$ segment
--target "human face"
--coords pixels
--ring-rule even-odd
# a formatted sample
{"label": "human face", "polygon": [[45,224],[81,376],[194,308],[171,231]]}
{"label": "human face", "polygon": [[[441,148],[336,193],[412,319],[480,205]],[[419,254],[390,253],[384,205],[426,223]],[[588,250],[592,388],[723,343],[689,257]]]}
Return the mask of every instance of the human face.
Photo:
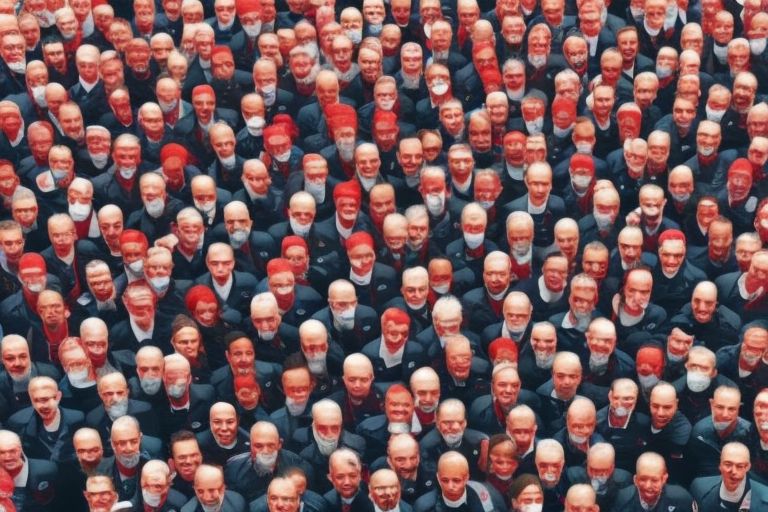
{"label": "human face", "polygon": [[234,375],[245,375],[252,374],[254,370],[255,353],[252,342],[246,338],[242,338],[231,343],[225,354]]}
{"label": "human face", "polygon": [[83,492],[89,508],[90,512],[109,512],[117,501],[118,497],[117,493],[111,487],[108,482],[99,480],[98,482],[88,482],[86,488]]}
{"label": "human face", "polygon": [[213,435],[220,445],[227,446],[236,441],[238,429],[238,423],[236,414],[234,408],[224,407],[218,407],[211,411],[210,416],[210,420],[211,430]]}
{"label": "human face", "polygon": [[182,479],[188,482],[193,481],[196,470],[201,465],[203,460],[201,451],[196,440],[192,439],[174,443],[170,453],[175,467]]}

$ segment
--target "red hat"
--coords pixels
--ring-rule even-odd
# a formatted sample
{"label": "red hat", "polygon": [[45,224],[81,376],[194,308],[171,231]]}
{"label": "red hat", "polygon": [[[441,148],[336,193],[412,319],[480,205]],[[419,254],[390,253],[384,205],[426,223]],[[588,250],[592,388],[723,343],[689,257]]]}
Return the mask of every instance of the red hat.
{"label": "red hat", "polygon": [[661,347],[653,345],[648,345],[639,349],[636,356],[636,366],[640,366],[646,364],[651,365],[660,374],[664,366],[664,352]]}
{"label": "red hat", "polygon": [[192,93],[192,97],[202,94],[209,94],[215,96],[214,89],[210,85],[206,84],[201,84],[203,85],[198,85],[193,88]]}
{"label": "red hat", "polygon": [[751,179],[753,176],[753,169],[751,164],[748,159],[744,158],[738,158],[733,162],[729,168],[728,173],[729,179],[732,175],[741,174],[748,175]]}
{"label": "red hat", "polygon": [[272,258],[267,264],[267,275],[270,277],[283,272],[291,272],[292,274],[292,269],[290,263],[287,259],[283,258]]}
{"label": "red hat", "polygon": [[352,106],[340,103],[332,103],[325,107],[324,111],[329,131],[332,135],[337,129],[345,127],[353,127],[356,131],[358,126],[357,119],[357,115],[355,110]]}
{"label": "red hat", "polygon": [[165,162],[168,158],[175,157],[181,159],[184,163],[185,166],[188,161],[189,154],[186,148],[180,144],[176,143],[169,143],[164,145],[160,152],[160,161]]}
{"label": "red hat", "polygon": [[244,15],[249,13],[256,12],[261,13],[261,3],[257,0],[236,0],[236,8],[237,16],[240,17]]}
{"label": "red hat", "polygon": [[288,114],[278,114],[273,117],[272,124],[275,125],[281,125],[285,126],[288,134],[291,138],[292,142],[299,136],[299,131],[298,127],[293,120]]}
{"label": "red hat", "polygon": [[518,361],[518,346],[511,338],[499,337],[494,340],[489,344],[488,353],[490,360],[493,361],[503,352],[512,353],[513,357],[512,361]]}
{"label": "red hat", "polygon": [[45,272],[47,271],[46,263],[44,259],[39,253],[30,252],[22,255],[19,261],[19,270],[31,269],[36,268]]}
{"label": "red hat", "polygon": [[576,103],[571,99],[561,96],[557,96],[553,101],[551,107],[552,116],[555,117],[558,113],[564,112],[568,114],[570,118],[575,118],[577,114],[577,108]]}
{"label": "red hat", "polygon": [[350,251],[357,247],[361,245],[365,245],[373,249],[375,246],[374,241],[371,235],[363,231],[359,231],[352,234],[346,241],[346,250]]}
{"label": "red hat", "polygon": [[570,169],[587,168],[594,174],[595,168],[593,157],[589,155],[577,153],[572,156],[569,165]]}
{"label": "red hat", "polygon": [[188,311],[192,313],[200,302],[213,303],[217,303],[217,299],[212,289],[204,285],[196,285],[189,289],[185,296],[185,305]]}
{"label": "red hat", "polygon": [[284,256],[287,250],[292,247],[301,247],[307,251],[308,251],[308,246],[305,240],[299,236],[294,235],[290,235],[283,238],[281,245],[281,254]]}
{"label": "red hat", "polygon": [[126,243],[139,243],[147,247],[150,245],[146,236],[142,231],[131,229],[125,229],[121,234],[119,240],[119,244],[122,245]]}
{"label": "red hat", "polygon": [[336,185],[333,190],[333,198],[334,202],[343,197],[353,198],[359,202],[362,198],[362,192],[360,184],[357,180],[348,180],[350,181],[343,182]]}
{"label": "red hat", "polygon": [[684,233],[680,230],[676,229],[668,229],[661,233],[658,239],[658,247],[662,246],[664,242],[672,240],[678,240],[682,241],[685,246],[686,242],[686,237]]}
{"label": "red hat", "polygon": [[373,124],[375,130],[379,125],[388,126],[397,126],[398,116],[393,111],[376,110],[373,116]]}
{"label": "red hat", "polygon": [[226,54],[232,57],[233,55],[232,51],[230,47],[225,45],[218,45],[213,48],[211,55],[211,59],[217,55],[220,54]]}
{"label": "red hat", "polygon": [[404,311],[396,307],[390,307],[384,311],[381,317],[381,322],[382,326],[391,321],[397,324],[410,326],[411,320],[410,316]]}
{"label": "red hat", "polygon": [[291,138],[285,125],[283,124],[272,124],[272,125],[265,127],[262,134],[265,145],[271,145],[270,139],[276,136],[285,137]]}
{"label": "red hat", "polygon": [[500,87],[503,82],[503,79],[500,71],[495,67],[483,69],[480,73],[480,79],[486,89],[490,86],[498,86]]}

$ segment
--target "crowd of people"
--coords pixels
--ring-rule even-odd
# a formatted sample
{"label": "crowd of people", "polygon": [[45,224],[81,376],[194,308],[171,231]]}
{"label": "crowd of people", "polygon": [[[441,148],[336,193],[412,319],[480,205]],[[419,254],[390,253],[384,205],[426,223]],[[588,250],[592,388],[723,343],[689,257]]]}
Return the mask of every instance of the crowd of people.
{"label": "crowd of people", "polygon": [[26,512],[744,512],[768,509],[768,234],[768,1],[757,0],[319,0],[0,0],[0,510]]}

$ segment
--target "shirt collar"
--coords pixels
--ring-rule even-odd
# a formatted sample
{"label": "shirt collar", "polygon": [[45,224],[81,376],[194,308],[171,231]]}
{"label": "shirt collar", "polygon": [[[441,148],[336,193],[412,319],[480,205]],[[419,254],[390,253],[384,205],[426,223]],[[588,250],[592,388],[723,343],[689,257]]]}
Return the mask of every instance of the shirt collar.
{"label": "shirt collar", "polygon": [[21,470],[16,476],[13,480],[15,488],[22,488],[26,487],[29,475],[29,465],[27,457],[23,457],[23,465]]}
{"label": "shirt collar", "polygon": [[229,297],[233,284],[233,276],[231,273],[227,281],[224,285],[219,285],[216,280],[212,278],[212,282],[214,290],[219,297],[225,300]]}
{"label": "shirt collar", "polygon": [[142,341],[153,338],[154,324],[150,330],[143,330],[137,325],[132,317],[129,317],[129,322],[132,330],[137,339],[141,343]]}

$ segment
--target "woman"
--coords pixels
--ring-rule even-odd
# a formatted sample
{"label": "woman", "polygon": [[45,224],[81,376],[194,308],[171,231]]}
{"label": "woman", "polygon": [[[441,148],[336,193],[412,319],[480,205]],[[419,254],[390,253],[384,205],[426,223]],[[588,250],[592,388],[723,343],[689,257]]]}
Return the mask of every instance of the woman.
{"label": "woman", "polygon": [[538,477],[530,474],[522,474],[513,481],[509,489],[508,495],[511,505],[510,510],[514,512],[541,512],[543,507],[544,497],[542,486]]}
{"label": "woman", "polygon": [[495,435],[490,438],[488,450],[487,473],[486,483],[498,490],[501,495],[507,496],[513,480],[513,476],[517,470],[519,463],[517,457],[517,448],[514,440],[504,433]]}
{"label": "woman", "polygon": [[[232,325],[236,325],[239,321],[239,314],[233,310],[222,312],[213,290],[204,285],[194,285],[187,293],[185,297],[185,306],[196,323],[202,339],[204,351],[207,355],[209,367],[215,369],[227,364],[225,353],[226,348],[223,342],[223,338]],[[229,317],[231,313],[238,317],[235,321],[230,322],[223,320],[223,316]]]}
{"label": "woman", "polygon": [[207,356],[202,345],[202,338],[198,327],[194,320],[185,315],[177,315],[173,322],[172,326],[171,343],[175,351],[185,357],[189,362],[191,367],[193,383],[198,384],[206,384],[210,382],[211,370],[208,364]]}

